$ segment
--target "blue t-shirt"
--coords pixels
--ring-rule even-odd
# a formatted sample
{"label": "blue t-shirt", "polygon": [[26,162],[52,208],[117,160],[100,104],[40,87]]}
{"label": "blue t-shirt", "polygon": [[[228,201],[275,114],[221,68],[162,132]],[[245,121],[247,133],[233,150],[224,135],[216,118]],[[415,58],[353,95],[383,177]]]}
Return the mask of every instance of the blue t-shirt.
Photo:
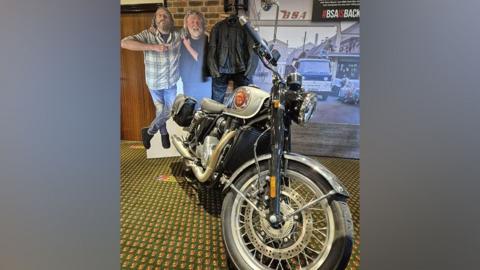
{"label": "blue t-shirt", "polygon": [[198,60],[196,61],[191,55],[182,42],[181,46],[180,67],[180,74],[184,83],[200,83],[205,81],[204,66],[204,60],[206,44],[206,36],[202,34],[202,37],[198,39],[194,39],[190,38],[191,46],[198,54]]}

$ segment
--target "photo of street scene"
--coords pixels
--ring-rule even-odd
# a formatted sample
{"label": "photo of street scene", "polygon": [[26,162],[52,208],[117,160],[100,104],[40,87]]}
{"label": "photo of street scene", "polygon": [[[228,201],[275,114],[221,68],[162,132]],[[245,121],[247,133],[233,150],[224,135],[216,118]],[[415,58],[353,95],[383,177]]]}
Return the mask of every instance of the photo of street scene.
{"label": "photo of street scene", "polygon": [[[304,90],[316,93],[318,98],[316,113],[312,116],[312,123],[325,123],[360,124],[359,108],[360,98],[360,22],[345,22],[313,23],[308,20],[311,14],[307,12],[311,7],[305,5],[303,13],[301,0],[296,7],[282,7],[279,13],[279,20],[276,33],[272,23],[274,8],[267,13],[258,8],[250,14],[261,36],[281,54],[278,65],[279,73],[285,76],[292,72],[297,72],[302,75]],[[263,65],[259,65],[253,77],[253,83],[259,87],[268,91],[271,87],[271,73]],[[291,14],[299,14],[293,20]]]}

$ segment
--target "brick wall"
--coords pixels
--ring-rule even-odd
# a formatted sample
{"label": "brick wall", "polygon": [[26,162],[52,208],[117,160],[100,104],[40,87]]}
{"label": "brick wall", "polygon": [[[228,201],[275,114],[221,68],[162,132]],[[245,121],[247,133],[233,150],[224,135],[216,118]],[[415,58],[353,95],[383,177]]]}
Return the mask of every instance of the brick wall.
{"label": "brick wall", "polygon": [[203,13],[206,19],[207,23],[207,32],[210,32],[213,26],[219,21],[220,21],[229,15],[224,12],[224,0],[196,0],[192,1],[178,0],[167,0],[168,9],[170,10],[174,17],[176,27],[182,27],[185,14],[186,10],[195,10],[199,11]]}

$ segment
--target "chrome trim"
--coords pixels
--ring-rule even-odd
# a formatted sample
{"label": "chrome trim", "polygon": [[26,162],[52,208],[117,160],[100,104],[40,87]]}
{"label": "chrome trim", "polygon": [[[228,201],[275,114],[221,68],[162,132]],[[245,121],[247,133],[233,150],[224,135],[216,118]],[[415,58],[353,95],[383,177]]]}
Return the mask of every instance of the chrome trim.
{"label": "chrome trim", "polygon": [[[316,109],[317,99],[317,98],[316,94],[312,92],[308,92],[307,94],[306,92],[303,98],[303,101],[299,110],[298,121],[299,126],[304,126],[310,120]],[[307,112],[307,108],[308,110],[312,110],[307,120],[305,113]]]}
{"label": "chrome trim", "polygon": [[[308,157],[299,154],[293,153],[284,153],[284,159],[296,161],[305,165],[309,167],[326,179],[332,188],[338,193],[346,197],[349,197],[349,193],[344,186],[340,181],[337,176],[330,171],[323,165],[317,161]],[[227,179],[222,179],[222,182],[226,182],[224,189],[224,191],[229,187],[244,170],[253,165],[254,165],[255,161],[253,158],[245,163],[233,173],[231,177]],[[271,154],[266,154],[258,157],[258,161],[261,161],[271,159]]]}

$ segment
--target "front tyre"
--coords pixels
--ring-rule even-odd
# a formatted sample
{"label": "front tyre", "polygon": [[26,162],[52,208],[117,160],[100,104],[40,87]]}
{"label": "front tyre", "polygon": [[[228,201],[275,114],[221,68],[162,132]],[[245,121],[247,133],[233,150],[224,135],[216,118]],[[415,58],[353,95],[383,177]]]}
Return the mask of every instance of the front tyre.
{"label": "front tyre", "polygon": [[[223,238],[232,263],[238,269],[318,269],[329,270],[346,268],[352,251],[353,227],[350,211],[346,203],[338,197],[332,196],[288,219],[278,228],[271,227],[266,219],[261,217],[269,211],[260,207],[262,214],[258,212],[232,189],[225,198],[222,208],[222,224]],[[289,180],[287,185],[282,185],[281,200],[281,209],[282,215],[286,215],[298,209],[307,203],[329,192],[331,188],[323,177],[304,165],[290,160],[286,174]],[[234,185],[245,194],[250,194],[252,199],[256,202],[257,180],[257,169],[253,167],[243,172]],[[261,177],[268,175],[268,166],[264,162],[261,166]]]}

